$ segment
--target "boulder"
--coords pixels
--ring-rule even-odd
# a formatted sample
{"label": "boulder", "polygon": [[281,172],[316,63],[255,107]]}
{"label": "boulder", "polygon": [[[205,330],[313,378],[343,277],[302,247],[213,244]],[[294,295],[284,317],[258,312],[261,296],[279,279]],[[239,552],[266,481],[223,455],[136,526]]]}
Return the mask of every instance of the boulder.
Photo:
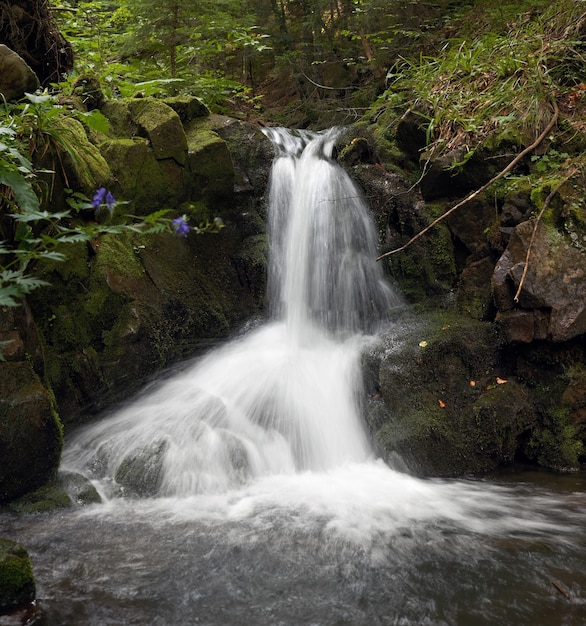
{"label": "boulder", "polygon": [[60,423],[56,414],[51,394],[44,386],[28,361],[0,362],[0,460],[0,503],[9,501],[43,484],[57,471],[63,442]]}
{"label": "boulder", "polygon": [[0,95],[8,101],[18,100],[24,96],[26,91],[32,93],[39,87],[39,80],[36,74],[20,56],[5,45],[0,43]]}
{"label": "boulder", "polygon": [[26,550],[21,544],[4,538],[0,538],[0,612],[4,612],[6,609],[31,602],[35,600],[36,589],[31,560]]}
{"label": "boulder", "polygon": [[[586,254],[584,250],[569,243],[559,231],[539,223],[533,237],[535,221],[524,221],[513,230],[507,248],[496,264],[492,279],[495,303],[498,309],[497,319],[501,324],[508,341],[527,343],[534,340],[547,339],[556,342],[566,341],[586,333]],[[527,269],[517,303],[514,298],[522,279],[528,250],[531,245],[531,250]]]}
{"label": "boulder", "polygon": [[456,476],[485,473],[514,461],[522,436],[529,432],[535,420],[535,414],[528,394],[522,385],[504,372],[500,363],[500,341],[495,324],[477,321],[445,311],[413,317],[410,312],[394,322],[381,337],[381,342],[366,359],[367,381],[370,393],[367,405],[367,417],[375,441],[383,458],[393,465],[398,456],[413,474],[428,476]]}

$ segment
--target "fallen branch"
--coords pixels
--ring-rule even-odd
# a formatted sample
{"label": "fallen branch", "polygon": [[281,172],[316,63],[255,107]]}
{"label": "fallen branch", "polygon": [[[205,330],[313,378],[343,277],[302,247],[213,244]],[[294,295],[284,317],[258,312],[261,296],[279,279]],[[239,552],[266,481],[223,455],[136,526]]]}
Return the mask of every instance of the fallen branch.
{"label": "fallen branch", "polygon": [[538,147],[551,131],[557,122],[559,115],[559,108],[554,100],[554,112],[552,118],[544,130],[533,143],[522,151],[502,170],[485,184],[470,194],[447,211],[418,233],[402,246],[386,253],[378,257],[377,261],[396,253],[403,251],[418,239],[458,209],[480,194],[505,175],[510,171],[528,154]]}
{"label": "fallen branch", "polygon": [[569,179],[572,174],[563,179],[548,195],[545,200],[542,208],[536,218],[531,237],[527,250],[523,271],[517,290],[514,297],[514,301],[518,303],[520,294],[528,271],[529,264],[532,248],[540,221],[545,211],[553,198],[562,185]]}

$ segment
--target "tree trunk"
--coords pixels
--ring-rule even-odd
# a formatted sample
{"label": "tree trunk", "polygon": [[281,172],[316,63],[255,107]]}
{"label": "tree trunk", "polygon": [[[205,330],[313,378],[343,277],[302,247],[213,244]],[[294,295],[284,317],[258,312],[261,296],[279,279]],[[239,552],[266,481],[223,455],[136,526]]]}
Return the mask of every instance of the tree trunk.
{"label": "tree trunk", "polygon": [[62,35],[56,25],[52,15],[48,0],[0,0],[0,43],[4,44],[20,55],[36,73],[42,85],[47,85],[62,80],[64,74],[73,68],[73,52],[71,46]]}

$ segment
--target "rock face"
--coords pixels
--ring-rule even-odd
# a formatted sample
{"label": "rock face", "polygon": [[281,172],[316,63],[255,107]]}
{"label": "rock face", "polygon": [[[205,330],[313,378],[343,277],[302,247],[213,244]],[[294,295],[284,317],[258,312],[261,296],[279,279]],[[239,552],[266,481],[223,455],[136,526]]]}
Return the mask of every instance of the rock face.
{"label": "rock face", "polygon": [[[374,210],[380,234],[381,252],[400,250],[383,259],[389,275],[409,301],[423,312],[422,327],[415,317],[399,338],[390,329],[382,338],[382,349],[367,359],[371,397],[367,404],[369,424],[382,455],[390,461],[400,456],[411,471],[422,475],[451,476],[467,473],[482,473],[519,460],[558,470],[577,469],[586,459],[586,403],[578,391],[586,366],[585,284],[586,262],[586,216],[582,194],[585,182],[579,169],[552,194],[548,185],[522,183],[482,192],[420,236],[421,231],[503,168],[502,154],[481,163],[486,154],[478,154],[455,172],[447,172],[445,165],[457,156],[429,161],[423,175],[420,161],[425,142],[417,116],[405,116],[395,125],[384,113],[377,124],[355,128],[339,148],[340,158],[361,186]],[[440,317],[459,316],[461,321],[440,323],[431,342],[427,333],[434,328],[429,311]],[[548,201],[533,237],[534,217]],[[531,246],[526,276],[522,276],[528,252]],[[526,174],[531,162],[526,162],[521,171]],[[517,302],[514,297],[522,281]]]}
{"label": "rock face", "polygon": [[[0,368],[0,502],[8,502],[46,482],[57,469],[61,447],[61,422],[66,430],[134,392],[157,370],[206,350],[264,308],[266,266],[266,242],[263,201],[272,154],[269,140],[254,126],[226,118],[213,118],[197,98],[181,97],[163,101],[146,98],[103,103],[102,111],[110,121],[109,136],[87,130],[77,120],[65,119],[61,131],[81,148],[78,159],[63,162],[71,185],[91,198],[97,187],[107,186],[121,202],[121,212],[143,215],[166,207],[171,218],[185,213],[193,227],[220,216],[225,226],[219,233],[175,238],[171,233],[105,235],[90,243],[67,244],[67,263],[40,262],[35,271],[51,285],[31,293],[25,313],[7,309],[0,317],[0,340],[7,342]],[[64,206],[64,182],[57,167],[50,204],[52,211]],[[256,145],[248,149],[242,144],[248,140]]]}
{"label": "rock face", "polygon": [[61,428],[52,396],[43,384],[37,371],[42,371],[43,365],[41,346],[29,311],[25,309],[10,309],[0,309],[0,341],[5,342],[4,362],[0,362],[0,462],[0,503],[11,500],[42,485],[55,473],[59,461],[62,445]]}
{"label": "rock face", "polygon": [[[101,110],[111,122],[110,137],[99,137],[94,140],[111,174],[112,190],[117,199],[130,201],[124,211],[142,215],[168,206],[174,215],[186,214],[193,226],[220,215],[226,227],[216,234],[178,238],[167,233],[147,236],[132,234],[103,236],[91,245],[67,246],[68,263],[46,263],[40,272],[53,288],[38,290],[30,298],[44,341],[48,366],[46,374],[58,402],[60,417],[66,425],[88,417],[137,388],[145,378],[164,366],[205,349],[216,340],[227,335],[263,305],[266,249],[260,199],[265,187],[242,195],[235,188],[235,171],[227,142],[216,132],[207,112],[196,98],[174,98],[168,103],[151,98],[106,102]],[[258,164],[250,161],[245,167],[253,170]]]}
{"label": "rock face", "polygon": [[[566,341],[586,333],[586,254],[567,243],[560,233],[539,223],[533,237],[535,222],[525,221],[516,227],[511,236],[506,250],[497,263],[493,275],[494,298],[498,311],[497,319],[502,326],[509,341],[527,343],[537,340]],[[531,247],[526,276],[522,278],[530,245]],[[523,278],[522,286],[516,303],[514,297]]]}
{"label": "rock face", "polygon": [[13,51],[4,44],[0,44],[0,94],[8,101],[18,100],[24,96],[26,91],[32,93],[39,87],[39,80],[35,73],[17,53]]}
{"label": "rock face", "polygon": [[536,418],[528,393],[515,379],[505,377],[500,360],[501,341],[493,324],[477,321],[446,311],[423,315],[405,311],[381,337],[381,343],[366,357],[370,395],[367,405],[368,422],[382,454],[392,465],[398,456],[412,473],[430,476],[454,476],[483,473],[513,461],[519,447],[521,438],[529,432]]}

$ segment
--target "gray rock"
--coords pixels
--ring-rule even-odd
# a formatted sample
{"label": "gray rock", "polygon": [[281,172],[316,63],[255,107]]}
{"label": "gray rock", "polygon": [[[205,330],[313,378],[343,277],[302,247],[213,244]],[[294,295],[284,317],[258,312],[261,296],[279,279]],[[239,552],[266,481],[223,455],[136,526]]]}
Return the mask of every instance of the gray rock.
{"label": "gray rock", "polygon": [[39,80],[35,73],[19,55],[3,44],[0,44],[0,94],[8,101],[13,101],[22,98],[26,92],[34,92],[39,86]]}
{"label": "gray rock", "polygon": [[[581,250],[570,245],[558,231],[539,224],[532,245],[531,240],[535,222],[525,221],[515,228],[507,248],[497,263],[493,276],[493,287],[495,302],[499,312],[497,318],[503,327],[507,340],[527,343],[536,339],[548,339],[556,342],[565,341],[586,333],[586,256]],[[513,299],[522,279],[528,249],[531,244],[531,251],[528,267],[517,302]]]}

